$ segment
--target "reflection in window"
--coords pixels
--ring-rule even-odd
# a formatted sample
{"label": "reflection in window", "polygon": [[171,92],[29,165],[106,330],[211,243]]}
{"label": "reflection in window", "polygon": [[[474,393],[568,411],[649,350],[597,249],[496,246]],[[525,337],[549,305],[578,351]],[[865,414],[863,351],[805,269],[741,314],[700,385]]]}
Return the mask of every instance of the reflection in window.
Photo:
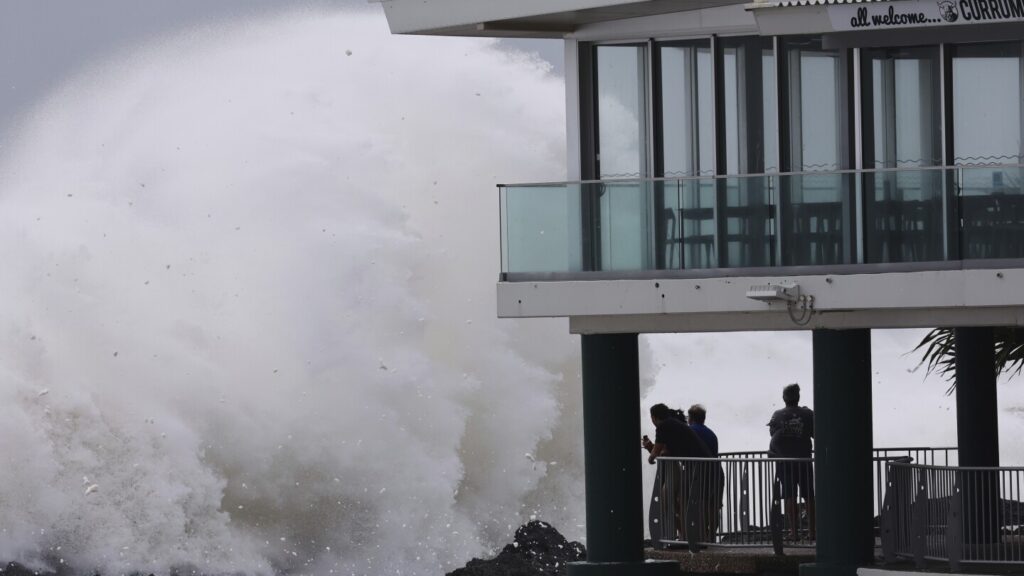
{"label": "reflection in window", "polygon": [[[660,136],[659,175],[674,177],[713,175],[715,170],[712,60],[709,41],[699,43],[662,45],[658,47],[660,66]],[[661,266],[665,268],[706,268],[715,266],[714,223],[715,189],[713,180],[668,181],[659,186],[661,241],[662,251]]]}
{"label": "reflection in window", "polygon": [[[770,38],[742,37],[722,39],[723,94],[725,167],[727,175],[758,174],[778,170],[776,146],[777,134],[774,48]],[[769,178],[722,178],[717,185],[726,198],[722,207],[725,219],[722,266],[737,267],[767,266],[772,263],[774,219]]]}
{"label": "reflection in window", "polygon": [[[909,168],[942,164],[939,70],[939,48],[933,47],[870,50],[863,53],[865,60],[863,71],[864,161],[868,168]],[[946,189],[945,173],[940,171],[897,170],[877,172],[864,180],[866,262],[932,261],[945,259],[945,231],[943,215],[943,199]]]}
{"label": "reflection in window", "polygon": [[789,41],[787,47],[789,81],[790,155],[790,171],[833,171],[844,167],[842,159],[843,149],[841,141],[843,134],[840,103],[840,54],[836,51],[822,49],[818,38]]}
{"label": "reflection in window", "polygon": [[[786,40],[786,70],[788,75],[789,159],[787,169],[794,171],[817,172],[835,171],[844,168],[844,121],[841,104],[842,69],[840,52],[822,49],[819,37]],[[810,175],[779,178],[780,231],[783,265],[820,265],[850,263],[852,242],[851,228],[855,180],[845,175],[825,174],[818,176]]]}
{"label": "reflection in window", "polygon": [[998,164],[1019,163],[1021,159],[1021,45],[1016,43],[954,46],[952,63],[954,164]]}
{"label": "reflection in window", "polygon": [[[953,154],[955,164],[994,165],[1019,164],[1021,160],[1021,43],[1010,43],[955,46],[952,51],[953,125]],[[1021,170],[1015,167],[962,169],[960,179],[963,259],[1024,257],[1024,191]]]}
{"label": "reflection in window", "polygon": [[711,175],[715,174],[712,60],[708,43],[689,45],[671,45],[659,46],[661,83],[661,153],[662,175],[669,177],[678,176]]}
{"label": "reflection in window", "polygon": [[644,124],[645,114],[645,87],[643,46],[598,46],[596,51],[598,126],[599,178],[637,178],[645,175],[646,153]]}
{"label": "reflection in window", "polygon": [[778,171],[776,144],[777,139],[775,70],[774,53],[771,39],[758,37],[723,38],[723,81],[724,131],[727,174],[751,174]]}

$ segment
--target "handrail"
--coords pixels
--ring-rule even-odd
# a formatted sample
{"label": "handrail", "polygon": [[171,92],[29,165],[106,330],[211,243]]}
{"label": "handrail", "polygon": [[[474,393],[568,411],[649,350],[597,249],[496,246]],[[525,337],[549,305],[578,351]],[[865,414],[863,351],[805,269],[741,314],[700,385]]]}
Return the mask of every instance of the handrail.
{"label": "handrail", "polygon": [[1001,466],[995,467],[963,466],[955,466],[927,465],[912,463],[894,462],[893,464],[897,466],[905,466],[917,469],[930,470],[947,470],[954,469],[958,471],[979,471],[1016,472],[1024,472],[1024,466],[1005,467]]}
{"label": "handrail", "polygon": [[[657,546],[688,545],[695,553],[702,546],[731,547],[773,547],[780,555],[786,547],[814,547],[813,530],[808,518],[810,502],[784,504],[784,495],[794,490],[792,484],[787,489],[782,485],[805,473],[811,486],[814,458],[773,458],[765,451],[723,452],[718,458],[700,457],[662,457],[657,459],[658,473],[651,502],[651,537]],[[956,447],[895,447],[873,449],[875,515],[883,516],[890,471],[893,466],[905,466],[917,459],[929,464],[933,462],[952,463],[959,451]],[[783,538],[783,531],[797,530],[796,537]],[[795,513],[801,519],[792,520]]]}
{"label": "handrail", "polygon": [[564,181],[555,181],[524,183],[500,183],[495,186],[501,188],[547,187],[554,186],[610,184],[622,184],[648,182],[667,182],[713,180],[741,178],[804,176],[853,175],[876,173],[888,173],[938,171],[968,169],[1024,169],[1024,164],[957,164],[953,165],[880,168],[844,169],[821,171],[798,171],[703,175],[659,177],[613,178]]}
{"label": "handrail", "polygon": [[899,558],[913,559],[918,568],[924,568],[928,561],[946,561],[953,572],[958,572],[963,563],[980,564],[1024,565],[1024,542],[1019,531],[1024,522],[1024,467],[962,467],[893,462],[887,464],[888,476],[882,520],[881,540],[886,561],[891,562]]}

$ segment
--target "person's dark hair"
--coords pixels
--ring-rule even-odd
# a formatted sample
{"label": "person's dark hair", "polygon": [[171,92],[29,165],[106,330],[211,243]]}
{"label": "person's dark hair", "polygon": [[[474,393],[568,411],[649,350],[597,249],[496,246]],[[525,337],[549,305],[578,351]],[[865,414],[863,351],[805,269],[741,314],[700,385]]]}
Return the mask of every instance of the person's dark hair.
{"label": "person's dark hair", "polygon": [[688,413],[689,419],[691,423],[702,424],[706,421],[706,411],[705,407],[699,404],[694,404],[689,408]]}
{"label": "person's dark hair", "polygon": [[652,417],[660,421],[669,418],[673,416],[673,411],[664,404],[659,403],[654,405],[650,409],[650,413]]}
{"label": "person's dark hair", "polygon": [[787,406],[794,406],[798,404],[800,399],[800,388],[798,383],[794,383],[786,386],[783,390],[783,399]]}
{"label": "person's dark hair", "polygon": [[685,424],[688,422],[687,416],[684,410],[680,409],[672,409],[671,411],[674,418]]}

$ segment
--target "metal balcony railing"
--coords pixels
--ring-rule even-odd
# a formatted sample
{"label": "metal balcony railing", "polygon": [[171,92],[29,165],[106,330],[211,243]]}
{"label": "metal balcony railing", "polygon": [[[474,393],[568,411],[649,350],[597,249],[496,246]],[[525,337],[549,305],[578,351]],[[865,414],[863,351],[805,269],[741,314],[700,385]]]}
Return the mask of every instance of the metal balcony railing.
{"label": "metal balcony railing", "polygon": [[882,169],[702,177],[593,181],[499,186],[502,272],[511,280],[515,274],[655,271],[890,263],[914,263],[1024,257],[1024,165],[1002,165]]}
{"label": "metal balcony railing", "polygon": [[[655,546],[687,545],[695,551],[704,546],[725,547],[771,547],[780,555],[785,548],[809,548],[815,545],[808,501],[803,493],[805,487],[813,486],[813,460],[769,458],[766,451],[722,453],[719,458],[660,458],[651,502],[649,527]],[[902,448],[880,448],[873,451],[876,517],[881,517],[886,488],[890,484],[889,465],[895,462],[921,462],[929,464],[955,465],[957,448],[906,447]],[[796,497],[788,493],[798,483],[800,488]]]}
{"label": "metal balcony railing", "polygon": [[882,522],[881,539],[885,559],[890,562],[899,558],[913,559],[919,568],[924,568],[928,561],[948,562],[951,572],[961,571],[961,564],[993,564],[1024,565],[1024,505],[1022,501],[1024,486],[1024,468],[1014,467],[993,468],[936,466],[913,463],[893,462],[888,465],[889,469]]}

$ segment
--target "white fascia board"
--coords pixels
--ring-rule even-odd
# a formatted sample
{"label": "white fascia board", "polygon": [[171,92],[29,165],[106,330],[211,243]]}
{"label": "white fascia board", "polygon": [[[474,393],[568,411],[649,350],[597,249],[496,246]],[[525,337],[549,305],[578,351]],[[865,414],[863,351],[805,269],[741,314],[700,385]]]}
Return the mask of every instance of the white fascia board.
{"label": "white fascia board", "polygon": [[739,3],[724,6],[596,23],[583,25],[572,34],[573,38],[583,41],[606,41],[657,38],[661,39],[670,38],[705,37],[714,34],[727,35],[758,34],[757,22],[751,12]]}
{"label": "white fascia board", "polygon": [[[627,326],[649,332],[756,330],[868,327],[904,328],[949,325],[1023,325],[1024,317],[1024,269],[986,270],[927,271],[867,274],[754,277],[526,282],[499,282],[496,292],[499,318],[569,317],[574,331],[613,331]],[[771,283],[797,283],[801,294],[814,296],[814,313],[806,326],[794,325],[784,303],[767,303],[747,298],[746,293],[751,286]]]}
{"label": "white fascia board", "polygon": [[488,22],[531,17],[571,11],[641,3],[648,0],[437,0],[381,0],[392,33],[422,33],[440,29],[475,25]]}

